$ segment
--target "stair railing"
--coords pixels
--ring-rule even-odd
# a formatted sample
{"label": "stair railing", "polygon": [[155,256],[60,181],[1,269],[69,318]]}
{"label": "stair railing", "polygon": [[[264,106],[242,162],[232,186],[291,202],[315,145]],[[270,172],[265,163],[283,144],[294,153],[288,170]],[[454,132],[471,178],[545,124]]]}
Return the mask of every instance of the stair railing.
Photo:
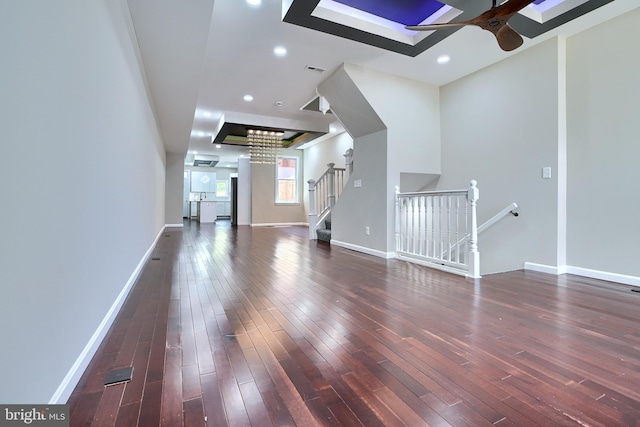
{"label": "stair railing", "polygon": [[[477,233],[479,234],[501,220],[501,219],[510,214],[516,217],[520,215],[516,211],[519,206],[515,203],[511,203],[481,225],[477,227]],[[450,252],[454,252],[464,245],[470,236],[466,235],[461,239],[457,242],[454,245],[451,249]],[[449,251],[445,251],[442,255],[444,259]]]}
{"label": "stair railing", "polygon": [[[479,195],[476,180],[471,180],[468,190],[439,191],[400,193],[396,186],[395,206],[396,214],[395,223],[396,245],[396,254],[398,258],[420,263],[473,278],[480,278],[480,266],[478,246],[478,232],[476,206]],[[465,244],[460,244],[461,239]]]}
{"label": "stair railing", "polygon": [[328,168],[321,176],[318,180],[311,179],[307,181],[309,186],[309,236],[311,240],[317,239],[316,232],[318,226],[322,221],[330,212],[341,194],[345,184],[346,168],[336,168],[334,163],[328,163]]}

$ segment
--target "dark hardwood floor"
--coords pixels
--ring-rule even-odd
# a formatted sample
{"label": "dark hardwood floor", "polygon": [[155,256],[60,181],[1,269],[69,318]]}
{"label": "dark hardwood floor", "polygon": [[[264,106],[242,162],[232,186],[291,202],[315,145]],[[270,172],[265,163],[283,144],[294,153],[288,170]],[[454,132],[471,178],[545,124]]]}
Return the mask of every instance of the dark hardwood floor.
{"label": "dark hardwood floor", "polygon": [[[203,225],[186,221],[184,229],[168,229],[162,236],[150,259],[96,356],[69,400],[72,426],[362,426],[640,426],[640,295],[627,286],[573,276],[556,276],[520,271],[487,276],[477,282],[400,261],[386,260],[307,240],[307,228],[231,228],[227,222]],[[127,383],[103,387],[107,371],[133,365],[133,379]]]}

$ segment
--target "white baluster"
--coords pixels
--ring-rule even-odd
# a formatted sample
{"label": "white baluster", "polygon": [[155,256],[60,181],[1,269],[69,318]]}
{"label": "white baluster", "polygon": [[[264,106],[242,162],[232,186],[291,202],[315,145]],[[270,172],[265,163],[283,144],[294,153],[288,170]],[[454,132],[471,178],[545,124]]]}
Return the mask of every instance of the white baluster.
{"label": "white baluster", "polygon": [[419,236],[420,244],[420,255],[423,256],[425,255],[425,233],[427,232],[425,212],[425,197],[420,195],[420,225]]}
{"label": "white baluster", "polygon": [[401,236],[400,227],[400,206],[399,197],[400,187],[395,185],[395,201],[394,199],[395,205],[395,248],[396,252],[401,249],[400,242],[400,234]]}
{"label": "white baluster", "polygon": [[470,206],[471,222],[471,233],[469,245],[468,276],[474,278],[480,278],[480,270],[478,246],[477,221],[476,205],[479,198],[479,191],[477,187],[477,182],[471,179],[467,197]]}
{"label": "white baluster", "polygon": [[407,252],[413,253],[414,239],[413,231],[413,227],[414,207],[413,207],[415,200],[413,197],[409,197],[409,206],[407,218]]}
{"label": "white baluster", "polygon": [[456,197],[456,205],[455,209],[456,213],[455,212],[456,222],[455,239],[456,243],[455,250],[456,250],[455,261],[456,263],[460,263],[460,244],[459,231],[460,223],[459,225],[460,207],[460,196]]}
{"label": "white baluster", "polygon": [[437,246],[435,232],[436,222],[435,217],[436,219],[436,208],[435,203],[436,205],[437,196],[432,196],[431,199],[431,213],[432,211],[431,219],[432,225],[431,223],[432,245],[432,257],[435,258],[437,257],[436,252],[436,244]]}
{"label": "white baluster", "polygon": [[446,209],[446,240],[447,238],[446,245],[447,249],[446,251],[447,255],[446,259],[451,262],[451,197],[453,196],[447,195],[445,199]]}
{"label": "white baluster", "polygon": [[443,250],[443,241],[442,222],[443,200],[443,196],[439,196],[438,199],[438,237],[439,245],[437,257],[438,259],[442,259]]}

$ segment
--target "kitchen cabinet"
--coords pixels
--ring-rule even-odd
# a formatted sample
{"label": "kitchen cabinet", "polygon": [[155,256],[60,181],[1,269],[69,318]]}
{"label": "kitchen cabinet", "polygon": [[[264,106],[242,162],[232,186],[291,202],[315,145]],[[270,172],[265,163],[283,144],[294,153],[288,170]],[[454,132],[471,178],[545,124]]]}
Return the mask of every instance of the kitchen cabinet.
{"label": "kitchen cabinet", "polygon": [[206,192],[216,192],[216,173],[212,172],[207,172],[191,171],[191,192],[197,193]]}
{"label": "kitchen cabinet", "polygon": [[217,216],[220,217],[230,217],[230,201],[218,201],[217,204]]}

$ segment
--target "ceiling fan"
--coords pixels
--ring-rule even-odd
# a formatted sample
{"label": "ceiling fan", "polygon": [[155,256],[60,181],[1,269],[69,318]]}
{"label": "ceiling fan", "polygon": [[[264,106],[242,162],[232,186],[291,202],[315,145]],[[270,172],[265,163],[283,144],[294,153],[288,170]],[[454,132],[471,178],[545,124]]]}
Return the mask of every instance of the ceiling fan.
{"label": "ceiling fan", "polygon": [[409,30],[420,31],[424,31],[458,27],[468,25],[475,25],[494,34],[501,49],[505,51],[510,51],[520,47],[523,43],[522,37],[507,24],[508,20],[514,15],[534,1],[535,0],[509,0],[505,3],[497,5],[497,0],[493,0],[492,8],[473,19],[457,22],[424,25],[408,26],[404,27]]}

